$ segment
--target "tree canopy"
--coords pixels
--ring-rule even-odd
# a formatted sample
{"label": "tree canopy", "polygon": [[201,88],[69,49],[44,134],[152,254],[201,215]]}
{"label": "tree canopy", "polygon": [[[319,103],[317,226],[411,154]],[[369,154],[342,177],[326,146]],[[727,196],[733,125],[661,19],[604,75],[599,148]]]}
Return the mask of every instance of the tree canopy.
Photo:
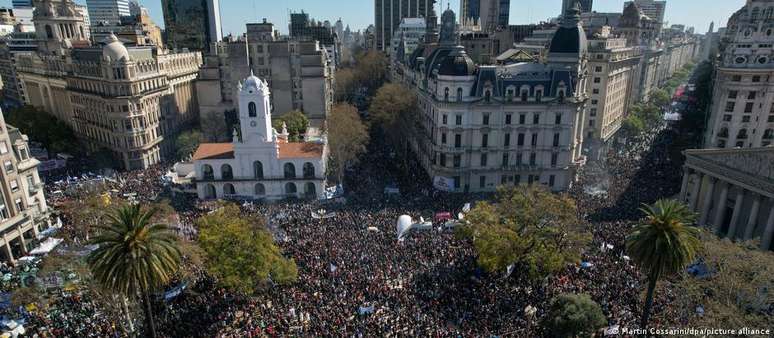
{"label": "tree canopy", "polygon": [[284,114],[272,120],[272,127],[281,133],[283,121],[285,123],[289,136],[289,142],[297,142],[301,141],[309,126],[309,121],[307,117],[303,112],[296,110]]}
{"label": "tree canopy", "polygon": [[490,273],[503,272],[512,264],[534,280],[557,272],[567,264],[579,262],[582,251],[592,239],[587,225],[578,218],[575,201],[567,195],[556,195],[543,188],[521,186],[511,188],[500,188],[496,202],[479,202],[466,217],[467,224],[458,228],[459,235],[471,239],[478,254],[478,263]]}
{"label": "tree canopy", "polygon": [[344,170],[357,162],[358,156],[366,151],[366,147],[369,141],[369,134],[366,126],[361,119],[356,108],[350,104],[340,103],[334,106],[327,121],[328,131],[328,138],[331,155],[331,168],[340,183],[342,179]]}
{"label": "tree canopy", "polygon": [[176,155],[178,159],[183,159],[193,154],[204,140],[204,136],[200,131],[196,130],[190,130],[182,133],[178,136],[175,142],[176,151]]}
{"label": "tree canopy", "polygon": [[35,107],[27,105],[19,108],[10,110],[6,115],[6,123],[16,127],[33,141],[40,142],[48,151],[50,156],[62,152],[79,155],[84,153],[85,148],[81,146],[72,129],[66,123],[55,118],[50,114]]}
{"label": "tree canopy", "polygon": [[200,230],[199,243],[205,254],[205,264],[209,272],[218,277],[220,283],[225,287],[248,294],[252,293],[271,278],[272,281],[281,284],[294,282],[297,278],[298,271],[294,261],[283,256],[280,248],[275,245],[271,234],[264,227],[263,223],[260,219],[249,217],[241,214],[238,206],[231,204],[225,204],[217,211],[201,217],[197,221]]}
{"label": "tree canopy", "polygon": [[585,294],[571,294],[565,293],[557,296],[552,299],[550,306],[543,325],[550,331],[552,337],[590,337],[598,330],[605,326],[607,321],[599,304],[593,301],[589,295]]}

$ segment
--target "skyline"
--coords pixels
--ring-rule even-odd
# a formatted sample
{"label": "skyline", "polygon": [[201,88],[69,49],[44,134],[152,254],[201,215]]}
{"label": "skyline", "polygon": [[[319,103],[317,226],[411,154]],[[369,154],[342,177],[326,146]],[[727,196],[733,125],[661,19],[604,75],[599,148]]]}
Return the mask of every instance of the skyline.
{"label": "skyline", "polygon": [[[353,31],[362,30],[374,22],[374,0],[344,0],[336,3],[347,3],[347,6],[331,6],[327,2],[308,0],[284,0],[282,6],[267,6],[264,0],[220,0],[223,35],[244,33],[246,23],[259,22],[264,18],[273,23],[283,34],[288,32],[289,12],[303,10],[311,15],[310,17],[320,21],[329,20],[333,23],[340,17],[345,25],[349,25]],[[695,27],[697,33],[705,33],[708,29],[710,22],[714,21],[716,28],[725,26],[729,17],[744,4],[746,0],[667,0],[665,20],[670,24],[683,24],[687,27]],[[544,21],[559,14],[562,0],[516,1],[511,2],[510,24],[526,24]],[[598,12],[622,12],[624,0],[595,0],[593,9]],[[164,29],[164,23],[160,0],[139,0],[141,4],[149,9],[154,22]],[[456,14],[459,10],[459,0],[439,1],[438,11],[448,5]],[[0,0],[0,7],[11,7],[11,0]],[[688,17],[680,16],[684,13],[697,13]],[[85,0],[75,0],[80,4],[85,4]]]}

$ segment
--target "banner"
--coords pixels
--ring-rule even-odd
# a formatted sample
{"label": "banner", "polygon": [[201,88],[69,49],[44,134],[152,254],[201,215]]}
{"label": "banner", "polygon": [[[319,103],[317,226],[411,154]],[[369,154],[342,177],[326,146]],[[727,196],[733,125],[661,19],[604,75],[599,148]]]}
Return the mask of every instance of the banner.
{"label": "banner", "polygon": [[435,176],[433,180],[433,184],[436,189],[441,191],[450,192],[454,190],[454,180],[450,178],[441,176]]}

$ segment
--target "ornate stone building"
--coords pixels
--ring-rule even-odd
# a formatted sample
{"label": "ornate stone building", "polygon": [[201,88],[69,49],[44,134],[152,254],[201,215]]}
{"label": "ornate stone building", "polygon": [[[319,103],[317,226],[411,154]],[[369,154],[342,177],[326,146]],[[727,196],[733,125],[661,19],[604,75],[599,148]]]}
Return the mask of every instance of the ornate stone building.
{"label": "ornate stone building", "polygon": [[760,237],[762,250],[771,250],[774,237],[774,147],[746,149],[717,149],[689,150],[685,152],[686,160],[680,198],[689,205],[691,209],[699,214],[699,225],[709,228],[720,236],[735,240],[748,240]]}
{"label": "ornate stone building", "polygon": [[327,142],[324,138],[317,141],[289,143],[287,129],[277,132],[271,125],[271,110],[270,91],[268,83],[252,75],[238,84],[238,99],[239,133],[235,129],[232,143],[206,143],[200,145],[193,157],[198,195],[200,199],[233,198],[255,200],[276,200],[291,197],[301,197],[315,199],[322,197],[324,193],[328,151]]}
{"label": "ornate stone building", "polygon": [[721,54],[722,59],[716,66],[715,83],[709,121],[704,146],[712,148],[757,147],[768,146],[774,144],[774,48],[774,2],[765,0],[748,0],[745,6],[735,13],[729,20]]}
{"label": "ornate stone building", "polygon": [[[553,38],[546,63],[529,62],[498,66],[477,66],[467,54],[464,47],[455,45],[455,14],[449,10],[443,13],[439,44],[429,39],[409,57],[407,62],[395,64],[397,79],[412,89],[418,97],[420,110],[418,125],[409,142],[427,173],[437,182],[444,182],[450,191],[464,192],[494,191],[498,185],[529,184],[543,184],[555,191],[566,190],[574,180],[577,168],[585,163],[585,157],[580,153],[583,140],[584,111],[587,100],[587,38],[579,22],[579,10],[575,8],[569,11]],[[428,29],[428,36],[434,35]]]}
{"label": "ornate stone building", "polygon": [[18,129],[6,124],[0,111],[0,160],[2,164],[0,171],[0,223],[0,260],[7,262],[14,263],[16,259],[27,254],[30,249],[30,244],[46,224],[49,211],[44,195],[42,182],[37,169],[40,162],[30,155],[27,136],[20,133]]}
{"label": "ornate stone building", "polygon": [[127,48],[115,35],[109,35],[100,46],[93,46],[82,38],[82,30],[78,23],[82,21],[69,0],[39,0],[34,18],[38,36],[39,51],[17,55],[16,70],[25,94],[26,103],[40,108],[71,125],[77,136],[87,141],[92,150],[107,149],[111,151],[117,162],[127,169],[141,169],[158,163],[173,153],[176,134],[199,118],[195,83],[202,60],[199,53],[172,53],[152,46]]}

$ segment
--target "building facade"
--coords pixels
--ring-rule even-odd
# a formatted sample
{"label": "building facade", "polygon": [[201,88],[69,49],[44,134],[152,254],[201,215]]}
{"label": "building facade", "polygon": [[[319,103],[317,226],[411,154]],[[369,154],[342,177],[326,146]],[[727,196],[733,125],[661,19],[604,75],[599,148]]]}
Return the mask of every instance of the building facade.
{"label": "building facade", "polygon": [[49,210],[44,196],[43,185],[38,173],[39,161],[30,155],[27,136],[20,133],[18,129],[6,124],[4,118],[0,112],[0,159],[3,165],[0,175],[0,236],[0,259],[5,262],[15,263],[16,259],[26,255],[30,249],[30,244],[47,225]]}
{"label": "building facade", "polygon": [[237,109],[238,81],[240,74],[248,74],[252,71],[267,81],[272,92],[271,99],[272,114],[279,115],[295,110],[305,112],[313,127],[320,128],[333,104],[334,74],[333,62],[327,51],[316,41],[303,41],[279,38],[271,23],[264,22],[257,24],[248,24],[246,38],[218,43],[217,54],[207,56],[206,61],[200,72],[197,88],[200,94],[200,108],[202,116],[214,114],[221,116],[226,111],[233,111]]}
{"label": "building facade", "polygon": [[142,169],[158,163],[174,153],[174,141],[178,133],[195,122],[198,117],[195,83],[202,60],[199,53],[171,54],[165,50],[152,47],[127,47],[112,34],[99,46],[92,46],[80,36],[79,17],[71,1],[42,0],[43,8],[54,8],[54,12],[36,10],[35,22],[37,27],[38,51],[17,54],[15,67],[25,98],[25,103],[39,108],[71,126],[77,136],[85,141],[92,150],[108,149],[118,165],[126,169]]}
{"label": "building facade", "polygon": [[576,1],[579,3],[581,11],[582,14],[589,13],[593,12],[592,11],[593,4],[593,0],[562,0],[562,14],[565,14],[566,10],[572,7]]}
{"label": "building facade", "polygon": [[399,57],[397,54],[398,46],[403,44],[402,48],[404,52],[403,56],[411,54],[419,45],[422,41],[426,33],[426,23],[424,18],[403,18],[398,28],[392,38],[390,50],[390,56],[393,58]]}
{"label": "building facade", "polygon": [[268,83],[252,75],[238,85],[238,100],[239,132],[234,132],[232,143],[206,143],[200,145],[193,157],[198,195],[200,199],[220,199],[277,200],[287,198],[305,198],[316,199],[324,197],[325,179],[328,151],[327,144],[324,138],[320,141],[299,143],[288,142],[288,134],[286,128],[279,132],[272,128],[270,91]]}
{"label": "building facade", "polygon": [[632,97],[640,78],[640,73],[641,48],[628,46],[625,38],[615,38],[607,34],[599,34],[589,41],[589,58],[588,65],[590,76],[587,94],[590,100],[585,119],[587,123],[585,127],[584,148],[590,158],[598,159],[605,155],[607,146],[611,144],[613,137],[620,129],[628,111],[629,105],[635,102]]}
{"label": "building facade", "polygon": [[480,14],[479,27],[486,32],[492,32],[507,27],[509,24],[510,4],[510,0],[479,0],[480,4]]}
{"label": "building facade", "polygon": [[398,28],[403,18],[412,18],[429,17],[434,9],[436,0],[375,0],[375,28],[374,35],[375,39],[374,43],[377,50],[386,51],[390,50],[390,44],[394,33]]}
{"label": "building facade", "polygon": [[709,121],[704,146],[710,148],[747,148],[764,147],[774,144],[774,48],[774,6],[770,1],[758,0],[749,0],[744,7],[734,14],[729,21],[726,37],[727,42],[721,52],[721,57],[716,66],[716,79],[714,88]]}
{"label": "building facade", "polygon": [[656,22],[657,26],[657,30],[660,34],[664,21],[667,1],[663,0],[634,0],[632,1],[626,1],[624,4],[624,9],[632,4],[636,4],[642,11],[644,15]]}
{"label": "building facade", "polygon": [[17,55],[36,51],[38,46],[35,32],[15,32],[0,38],[0,78],[2,78],[3,87],[2,87],[4,102],[6,106],[17,107],[22,106],[25,101],[25,95],[17,74],[16,65],[16,61]]}
{"label": "building facade", "polygon": [[130,16],[129,0],[86,0],[86,2],[92,26],[97,26],[101,24],[114,25],[120,23],[121,17],[126,16]]}
{"label": "building facade", "polygon": [[574,180],[576,169],[586,161],[580,150],[583,139],[583,114],[586,104],[587,43],[579,19],[579,11],[570,11],[554,37],[547,63],[530,62],[499,66],[477,66],[462,47],[455,44],[453,31],[454,13],[448,10],[443,15],[439,43],[425,45],[416,50],[407,63],[395,65],[403,76],[400,81],[413,90],[419,99],[420,111],[417,130],[411,133],[409,143],[429,176],[456,192],[471,192],[494,191],[499,185],[530,184],[543,184],[555,191],[567,190]]}
{"label": "building facade", "polygon": [[760,239],[761,250],[771,250],[774,239],[774,147],[761,148],[689,150],[685,152],[686,159],[680,197],[699,217],[698,224],[709,229],[720,236],[734,240],[743,240]]}
{"label": "building facade", "polygon": [[167,44],[170,49],[182,49],[186,48],[193,51],[209,51],[210,46],[222,40],[222,33],[219,0],[161,0],[163,11]]}

